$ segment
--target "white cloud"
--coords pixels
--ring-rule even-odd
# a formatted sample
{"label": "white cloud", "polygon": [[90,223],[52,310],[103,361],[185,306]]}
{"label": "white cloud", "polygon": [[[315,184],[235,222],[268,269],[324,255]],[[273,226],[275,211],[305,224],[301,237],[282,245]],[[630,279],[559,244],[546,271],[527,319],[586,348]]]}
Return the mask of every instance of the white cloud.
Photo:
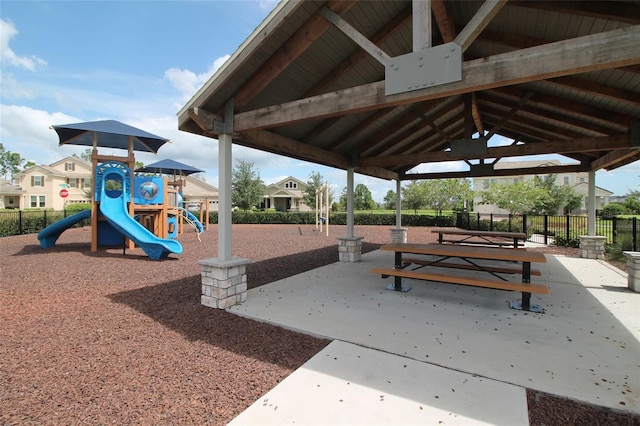
{"label": "white cloud", "polygon": [[2,97],[9,100],[14,101],[25,99],[34,99],[35,97],[34,92],[22,85],[17,81],[12,73],[4,72],[0,74],[0,87],[2,87]]}
{"label": "white cloud", "polygon": [[36,56],[21,56],[15,53],[9,46],[11,39],[18,34],[18,32],[13,23],[7,20],[0,19],[0,63],[8,65],[13,67],[27,69],[25,70],[35,71],[38,66],[47,66],[47,61]]}
{"label": "white cloud", "polygon": [[219,69],[230,56],[231,55],[224,55],[213,62],[207,71],[199,74],[187,69],[169,68],[165,73],[165,78],[180,92],[182,99],[186,101],[191,98],[202,85]]}

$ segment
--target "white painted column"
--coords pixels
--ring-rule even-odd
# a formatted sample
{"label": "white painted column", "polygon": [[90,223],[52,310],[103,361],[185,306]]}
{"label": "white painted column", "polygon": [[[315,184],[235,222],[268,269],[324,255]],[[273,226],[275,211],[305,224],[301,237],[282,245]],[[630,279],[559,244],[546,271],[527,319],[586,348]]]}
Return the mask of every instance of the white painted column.
{"label": "white painted column", "polygon": [[347,170],[347,237],[354,237],[354,168],[350,166]]}
{"label": "white painted column", "polygon": [[401,211],[401,180],[397,178],[396,183],[396,226],[397,228],[401,228],[401,216],[402,218]]}
{"label": "white painted column", "polygon": [[588,215],[587,230],[589,236],[595,236],[596,214],[596,199],[595,194],[596,190],[595,186],[595,171],[589,171],[588,180],[588,209],[587,207]]}
{"label": "white painted column", "polygon": [[408,228],[403,228],[401,224],[402,215],[401,212],[402,208],[401,203],[401,183],[400,179],[397,179],[396,184],[396,227],[391,229],[391,243],[407,243],[407,234]]}
{"label": "white painted column", "polygon": [[218,224],[218,258],[221,260],[230,260],[232,257],[232,237],[231,233],[232,215],[232,200],[231,196],[232,190],[232,138],[231,134],[221,134],[219,137],[219,159],[218,163],[219,169],[219,201]]}

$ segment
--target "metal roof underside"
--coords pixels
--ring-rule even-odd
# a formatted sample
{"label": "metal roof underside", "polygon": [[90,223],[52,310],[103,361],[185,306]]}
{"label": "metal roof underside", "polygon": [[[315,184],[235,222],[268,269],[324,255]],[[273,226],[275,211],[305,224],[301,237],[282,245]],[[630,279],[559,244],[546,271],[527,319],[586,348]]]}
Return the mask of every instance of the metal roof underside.
{"label": "metal roof underside", "polygon": [[[613,169],[640,160],[640,1],[417,1],[282,1],[225,64],[178,113],[180,130],[216,138],[222,133],[232,133],[234,143],[303,160],[382,178],[399,180],[533,173],[540,170],[504,171],[492,165],[503,159],[527,155],[562,154],[572,165],[548,167],[546,173]],[[445,71],[433,78],[455,78],[452,82],[432,83],[432,66],[441,60],[428,60],[423,70],[423,53],[429,58],[454,43],[459,47],[461,80]],[[400,93],[385,94],[391,85],[384,66],[399,63],[404,54],[411,58],[410,65],[396,65],[421,83],[410,82]],[[426,174],[408,173],[419,164],[464,159],[470,170]],[[498,134],[514,141],[497,146],[484,140]]]}

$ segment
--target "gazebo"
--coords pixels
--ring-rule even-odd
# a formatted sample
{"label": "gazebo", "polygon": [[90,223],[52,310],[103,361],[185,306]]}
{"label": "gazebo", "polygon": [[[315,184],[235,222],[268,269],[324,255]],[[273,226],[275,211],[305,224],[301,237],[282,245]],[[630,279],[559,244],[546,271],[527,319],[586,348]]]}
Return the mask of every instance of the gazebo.
{"label": "gazebo", "polygon": [[[505,175],[513,171],[495,169],[495,164],[507,158],[533,155],[560,154],[573,161],[571,165],[546,168],[543,173],[589,171],[589,195],[595,195],[595,171],[612,170],[640,159],[640,8],[639,2],[594,1],[582,2],[548,1],[444,1],[440,0],[362,1],[282,1],[230,58],[178,113],[179,129],[219,140],[220,200],[218,258],[203,261],[203,268],[228,270],[249,261],[231,256],[231,195],[232,143],[346,170],[348,198],[352,197],[354,172],[396,181],[399,195],[402,180]],[[431,173],[412,172],[419,164],[464,160],[468,170]],[[353,234],[353,210],[349,208],[347,234],[339,243],[350,246],[358,241]],[[595,203],[590,203],[589,236],[595,232]],[[222,308],[235,301],[215,302],[203,296],[203,303]],[[540,173],[540,169],[514,171],[520,175]],[[494,135],[513,142],[499,144]]]}

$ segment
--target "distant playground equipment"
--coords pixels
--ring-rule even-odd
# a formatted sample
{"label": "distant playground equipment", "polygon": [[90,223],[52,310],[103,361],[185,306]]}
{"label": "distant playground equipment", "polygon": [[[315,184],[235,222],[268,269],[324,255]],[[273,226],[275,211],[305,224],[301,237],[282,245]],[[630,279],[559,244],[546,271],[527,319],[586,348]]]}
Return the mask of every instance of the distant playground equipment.
{"label": "distant playground equipment", "polygon": [[329,188],[329,182],[324,183],[326,184],[316,190],[315,209],[315,218],[316,230],[318,227],[321,234],[323,231],[323,225],[325,225],[325,232],[328,237],[329,233],[329,215],[330,211]]}
{"label": "distant playground equipment", "polygon": [[[174,239],[181,230],[182,218],[186,218],[198,231],[198,236],[203,230],[202,224],[181,206],[182,202],[179,188],[164,177],[134,176],[133,171],[135,163],[133,149],[156,153],[158,148],[168,140],[115,121],[101,121],[53,127],[60,137],[60,144],[68,143],[93,146],[91,157],[93,176],[93,192],[91,210],[83,211],[48,226],[38,234],[41,248],[53,247],[61,233],[81,220],[91,218],[91,251],[96,253],[98,246],[119,246],[132,248],[137,245],[153,260],[165,258],[171,253],[182,254],[182,245]],[[97,146],[103,146],[128,150],[128,156],[99,155]]]}

